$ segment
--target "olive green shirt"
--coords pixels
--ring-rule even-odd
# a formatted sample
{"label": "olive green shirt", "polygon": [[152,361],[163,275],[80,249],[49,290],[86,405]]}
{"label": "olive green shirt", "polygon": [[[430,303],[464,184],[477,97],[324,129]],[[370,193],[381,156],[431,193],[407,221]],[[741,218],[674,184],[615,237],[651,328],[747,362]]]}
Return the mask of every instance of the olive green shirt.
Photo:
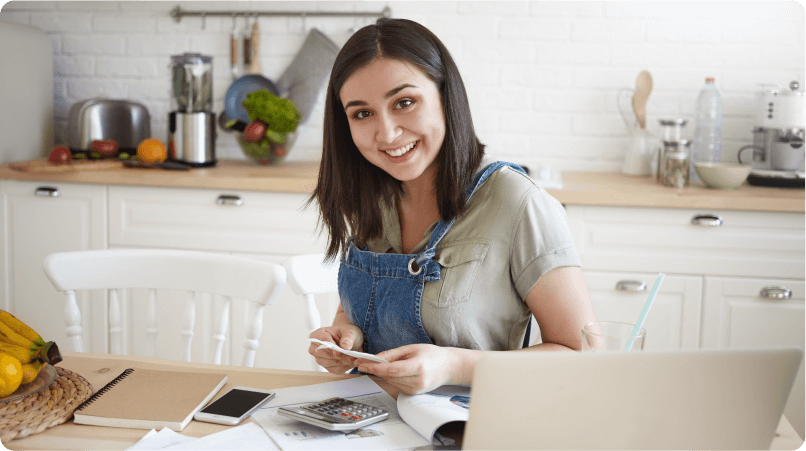
{"label": "olive green shirt", "polygon": [[[581,266],[562,205],[526,175],[505,166],[492,174],[471,197],[466,210],[456,221],[436,248],[435,260],[442,266],[440,280],[425,283],[421,307],[421,318],[427,334],[435,345],[486,350],[508,350],[520,348],[531,313],[524,299],[543,274],[555,268],[565,266]],[[384,236],[367,243],[369,251],[380,253],[402,253],[401,230],[396,206],[384,208],[383,217]],[[428,228],[411,254],[423,251],[437,222]],[[493,162],[484,160],[479,171]]]}

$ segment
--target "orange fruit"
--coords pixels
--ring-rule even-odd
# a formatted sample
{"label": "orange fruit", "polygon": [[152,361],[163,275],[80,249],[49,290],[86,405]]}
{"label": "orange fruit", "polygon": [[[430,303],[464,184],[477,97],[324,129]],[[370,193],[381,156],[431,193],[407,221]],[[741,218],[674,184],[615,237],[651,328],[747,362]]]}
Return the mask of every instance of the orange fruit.
{"label": "orange fruit", "polygon": [[9,395],[16,391],[20,385],[23,377],[22,367],[20,362],[17,358],[5,353],[0,353],[0,397],[4,397]]}
{"label": "orange fruit", "polygon": [[163,162],[167,157],[167,150],[164,144],[156,138],[149,138],[142,141],[137,148],[137,156],[140,161],[147,163]]}

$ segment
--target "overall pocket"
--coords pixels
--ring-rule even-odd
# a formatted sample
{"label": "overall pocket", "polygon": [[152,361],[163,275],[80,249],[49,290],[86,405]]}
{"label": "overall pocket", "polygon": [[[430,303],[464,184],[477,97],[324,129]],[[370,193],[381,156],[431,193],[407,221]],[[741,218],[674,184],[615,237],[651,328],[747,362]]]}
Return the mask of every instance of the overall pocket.
{"label": "overall pocket", "polygon": [[474,282],[482,262],[485,257],[490,245],[489,240],[463,240],[443,243],[437,248],[434,260],[441,265],[440,280],[426,283],[424,288],[423,299],[430,304],[436,307],[445,307],[465,302],[470,299]]}

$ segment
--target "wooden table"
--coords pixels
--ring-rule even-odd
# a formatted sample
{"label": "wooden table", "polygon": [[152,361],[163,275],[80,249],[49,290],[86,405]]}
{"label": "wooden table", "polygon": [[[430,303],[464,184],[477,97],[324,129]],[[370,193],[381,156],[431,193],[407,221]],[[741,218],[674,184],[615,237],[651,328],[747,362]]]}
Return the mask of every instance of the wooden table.
{"label": "wooden table", "polygon": [[[227,384],[219,391],[218,396],[238,385],[269,389],[309,385],[351,378],[357,376],[335,375],[329,373],[286,370],[275,370],[183,362],[153,358],[86,353],[63,352],[64,360],[58,365],[81,375],[92,384],[94,390],[98,390],[126,369],[132,367],[139,368],[224,373],[228,375]],[[124,449],[134,444],[146,434],[147,430],[80,425],[75,425],[72,420],[36,434],[2,444],[9,449]],[[777,436],[773,441],[771,450],[798,449],[803,442],[783,415],[777,431]],[[192,421],[181,433],[185,436],[200,437],[225,430],[228,426]],[[371,377],[395,399],[399,390],[379,378]],[[459,435],[456,442],[461,443]]]}
{"label": "wooden table", "polygon": [[[247,386],[266,389],[273,389],[316,384],[357,377],[353,375],[337,375],[321,372],[285,370],[270,370],[259,368],[193,363],[145,357],[68,352],[62,352],[64,360],[57,365],[79,374],[90,382],[95,392],[116,377],[124,370],[131,367],[148,369],[175,370],[221,373],[228,374],[227,383],[219,392],[216,398],[235,386]],[[149,431],[142,429],[116,428],[73,424],[71,420],[62,424],[33,435],[2,444],[9,449],[52,449],[57,450],[80,449],[125,449],[140,440]],[[200,437],[219,432],[230,426],[201,422],[193,420],[181,433],[187,436]],[[395,399],[400,391],[381,379],[373,377],[374,380]]]}

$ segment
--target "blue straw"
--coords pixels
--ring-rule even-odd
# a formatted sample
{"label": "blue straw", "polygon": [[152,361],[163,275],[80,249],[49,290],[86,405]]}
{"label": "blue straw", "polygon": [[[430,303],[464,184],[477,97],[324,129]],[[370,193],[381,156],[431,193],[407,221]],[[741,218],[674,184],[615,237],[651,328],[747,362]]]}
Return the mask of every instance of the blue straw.
{"label": "blue straw", "polygon": [[636,337],[639,333],[650,309],[654,301],[660,286],[665,277],[665,273],[659,273],[659,274],[641,313],[632,333],[632,337],[625,347],[625,351],[630,351]]}

